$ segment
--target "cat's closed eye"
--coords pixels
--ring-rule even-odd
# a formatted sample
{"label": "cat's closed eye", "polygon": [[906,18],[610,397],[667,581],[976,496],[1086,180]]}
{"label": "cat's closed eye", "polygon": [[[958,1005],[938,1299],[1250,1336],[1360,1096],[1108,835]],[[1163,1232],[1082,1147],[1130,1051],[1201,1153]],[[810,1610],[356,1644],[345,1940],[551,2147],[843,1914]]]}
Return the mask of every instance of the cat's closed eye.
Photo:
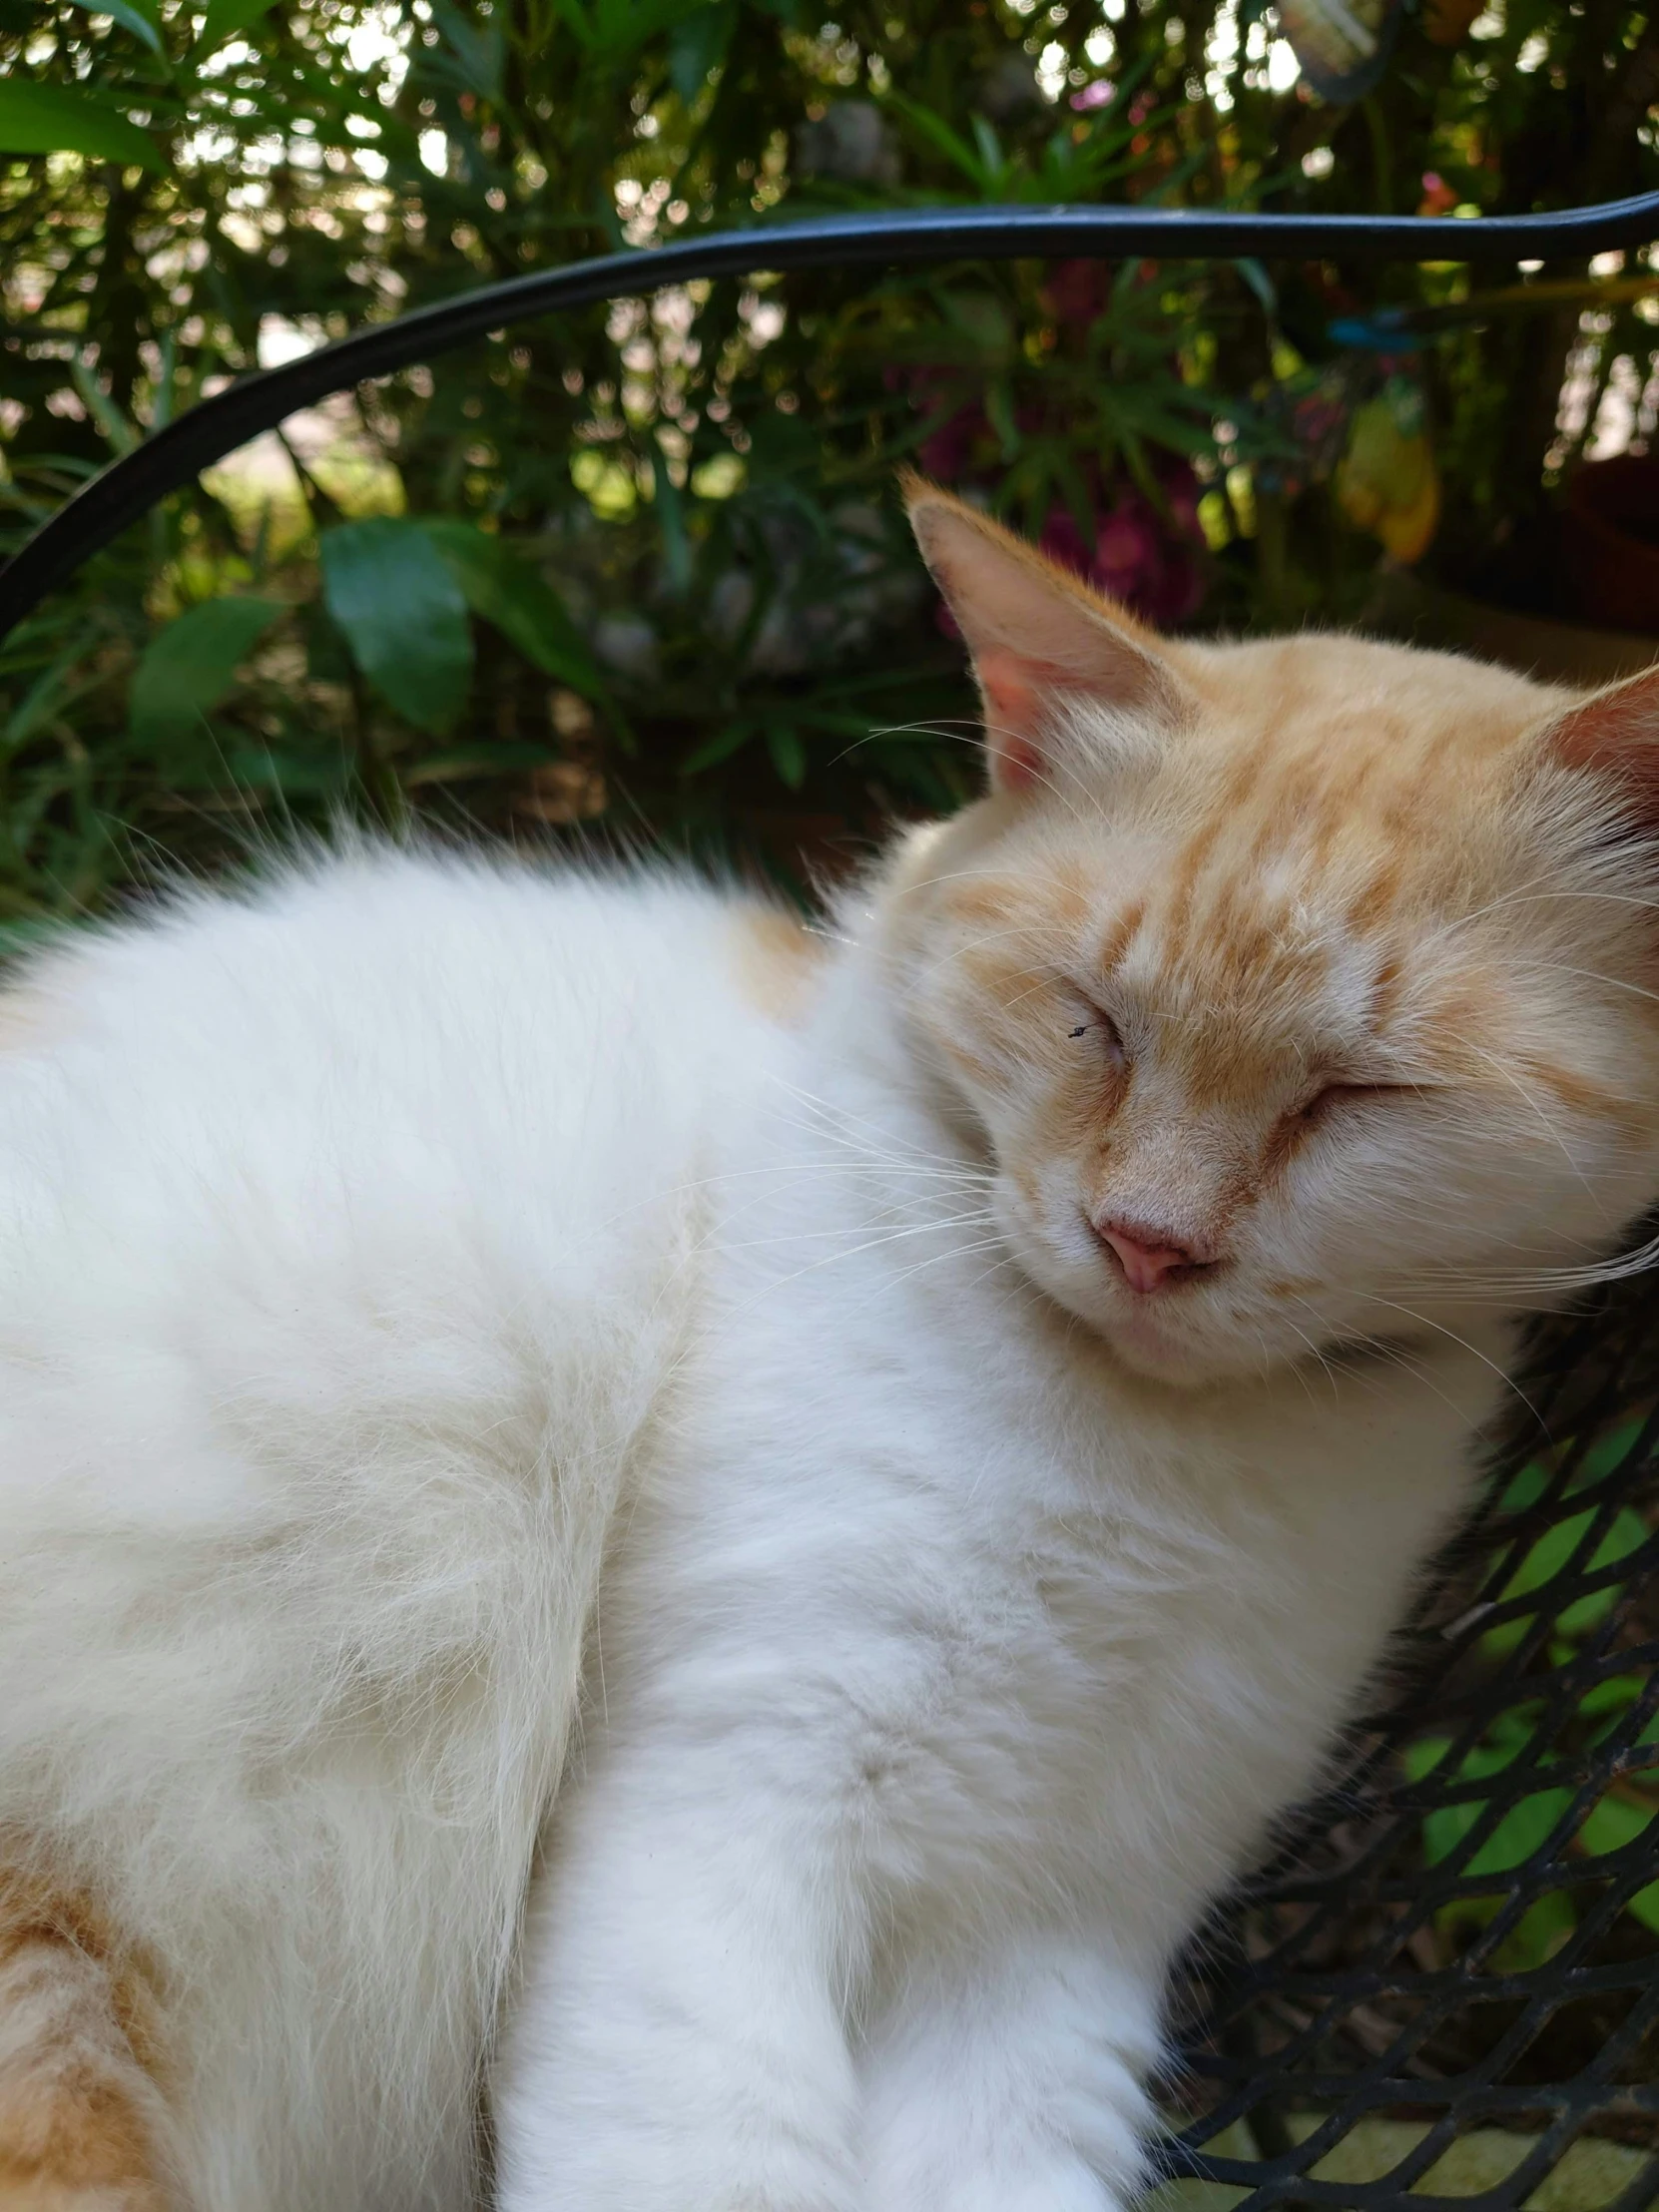
{"label": "cat's closed eye", "polygon": [[1389,1103],[1415,1093],[1415,1086],[1353,1080],[1337,1080],[1325,1084],[1297,1110],[1298,1118],[1307,1123],[1320,1122],[1340,1108]]}
{"label": "cat's closed eye", "polygon": [[1075,1040],[1090,1036],[1097,1037],[1106,1054],[1109,1064],[1114,1068],[1122,1067],[1128,1055],[1122,1037],[1114,1018],[1104,1010],[1091,1004],[1088,1011],[1088,1018],[1079,1022],[1068,1030],[1068,1039]]}

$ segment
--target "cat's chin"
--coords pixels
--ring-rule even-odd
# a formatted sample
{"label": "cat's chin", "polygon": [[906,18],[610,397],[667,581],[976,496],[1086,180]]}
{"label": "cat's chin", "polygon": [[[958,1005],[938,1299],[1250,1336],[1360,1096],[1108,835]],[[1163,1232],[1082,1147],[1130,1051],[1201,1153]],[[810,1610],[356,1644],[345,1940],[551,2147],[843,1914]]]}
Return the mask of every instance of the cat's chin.
{"label": "cat's chin", "polygon": [[1096,1332],[1120,1364],[1142,1378],[1177,1387],[1198,1388],[1261,1375],[1261,1355],[1248,1356],[1242,1349],[1205,1342],[1197,1332],[1177,1327],[1155,1313],[1135,1313],[1095,1324]]}

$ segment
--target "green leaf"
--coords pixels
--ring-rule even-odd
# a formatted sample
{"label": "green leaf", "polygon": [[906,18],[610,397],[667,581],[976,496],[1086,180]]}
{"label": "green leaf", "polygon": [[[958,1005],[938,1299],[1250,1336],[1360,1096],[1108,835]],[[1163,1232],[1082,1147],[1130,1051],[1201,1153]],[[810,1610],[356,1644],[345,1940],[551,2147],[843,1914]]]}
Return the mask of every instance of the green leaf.
{"label": "green leaf", "polygon": [[1654,1817],[1654,1808],[1635,1804],[1623,1798],[1609,1795],[1597,1804],[1582,1823],[1576,1839],[1579,1849],[1589,1856],[1598,1856],[1622,1849],[1645,1833]]}
{"label": "green leaf", "polygon": [[436,736],[448,730],[461,712],[470,686],[474,654],[465,598],[453,572],[421,525],[404,518],[374,517],[329,528],[320,537],[324,601],[365,677],[396,712],[417,729]]}
{"label": "green leaf", "polygon": [[148,645],[134,674],[130,699],[130,718],[135,735],[148,742],[163,742],[193,730],[233,687],[238,669],[257,641],[283,610],[279,603],[255,597],[226,597],[198,604],[169,624]]}
{"label": "green leaf", "polygon": [[595,31],[580,0],[552,0],[555,10],[585,50],[591,51],[596,43]]}
{"label": "green leaf", "polygon": [[751,720],[740,719],[728,724],[692,749],[682,762],[680,774],[690,776],[732,757],[756,735],[756,726]]}
{"label": "green leaf", "polygon": [[0,728],[0,757],[16,750],[64,709],[77,695],[91,687],[88,678],[75,679],[80,644],[74,641],[35,680]]}
{"label": "green leaf", "polygon": [[595,0],[589,20],[596,45],[615,60],[638,51],[661,32],[677,24],[696,9],[706,4],[706,0]]}
{"label": "green leaf", "polygon": [[146,133],[84,92],[14,79],[0,79],[0,151],[13,154],[76,152],[91,158],[160,171],[166,166],[159,150]]}
{"label": "green leaf", "polygon": [[[1595,1517],[1595,1508],[1587,1508],[1552,1525],[1526,1553],[1500,1595],[1508,1600],[1540,1591],[1566,1570]],[[1648,1529],[1630,1508],[1621,1508],[1577,1573],[1604,1568],[1634,1552],[1648,1540]],[[1621,1593],[1612,1583],[1577,1600],[1560,1611],[1556,1625],[1567,1638],[1581,1636],[1611,1612]],[[1498,1657],[1517,1646],[1530,1628],[1532,1616],[1522,1616],[1499,1624],[1482,1636],[1482,1646]]]}
{"label": "green leaf", "polygon": [[[1533,1857],[1542,1847],[1572,1801],[1572,1791],[1561,1789],[1534,1793],[1509,1809],[1460,1872],[1475,1877],[1507,1872]],[[1481,1800],[1446,1807],[1429,1814],[1423,1822],[1424,1853],[1431,1865],[1449,1857],[1472,1831],[1487,1808]]]}
{"label": "green leaf", "polygon": [[669,40],[669,75],[675,90],[686,107],[692,107],[704,90],[711,74],[724,62],[736,21],[736,9],[731,6],[711,3],[692,9],[672,30]]}
{"label": "green leaf", "polygon": [[1408,1780],[1414,1783],[1421,1780],[1436,1768],[1451,1748],[1451,1738],[1443,1736],[1433,1736],[1418,1739],[1406,1745],[1400,1753],[1400,1764]]}
{"label": "green leaf", "polygon": [[279,741],[263,746],[232,749],[226,763],[230,779],[237,789],[252,792],[266,791],[279,794],[285,799],[318,799],[338,803],[345,799],[348,787],[347,759],[337,747],[321,751],[304,750],[289,742]]}
{"label": "green leaf", "polygon": [[1643,1694],[1647,1681],[1643,1675],[1632,1673],[1612,1676],[1592,1685],[1578,1701],[1577,1710],[1582,1718],[1595,1718],[1605,1714],[1616,1715],[1628,1709]]}
{"label": "green leaf", "polygon": [[166,58],[158,23],[148,8],[130,4],[128,0],[76,0],[89,12],[106,14],[129,30],[161,58]]}
{"label": "green leaf", "polygon": [[436,518],[418,524],[447,563],[470,609],[501,630],[539,670],[591,698],[604,700],[607,687],[598,666],[558,596],[543,578],[504,541],[464,521]]}
{"label": "green leaf", "polygon": [[1566,1892],[1551,1891],[1538,1898],[1492,1954],[1491,1966],[1502,1973],[1532,1971],[1552,1956],[1572,1934],[1578,1922],[1573,1898]]}
{"label": "green leaf", "polygon": [[799,790],[805,782],[808,764],[807,749],[798,731],[791,725],[769,724],[766,733],[768,749],[774,766],[780,778],[790,790]]}
{"label": "green leaf", "polygon": [[504,100],[505,37],[498,23],[474,23],[448,0],[430,0],[433,19],[455,58],[459,76],[469,89],[498,107]]}
{"label": "green leaf", "polygon": [[200,59],[236,37],[248,31],[270,12],[276,0],[209,0],[202,32],[193,52],[193,59]]}
{"label": "green leaf", "polygon": [[987,188],[1002,177],[1007,165],[996,131],[988,119],[976,112],[970,120],[977,150],[982,164]]}
{"label": "green leaf", "polygon": [[957,168],[983,193],[987,183],[986,172],[974,153],[950,126],[929,109],[894,91],[889,91],[882,105],[897,112],[948,161]]}
{"label": "green leaf", "polygon": [[693,557],[686,529],[683,498],[670,473],[667,455],[653,442],[652,450],[654,505],[660,522],[665,576],[671,590],[682,595],[690,588],[693,571]]}

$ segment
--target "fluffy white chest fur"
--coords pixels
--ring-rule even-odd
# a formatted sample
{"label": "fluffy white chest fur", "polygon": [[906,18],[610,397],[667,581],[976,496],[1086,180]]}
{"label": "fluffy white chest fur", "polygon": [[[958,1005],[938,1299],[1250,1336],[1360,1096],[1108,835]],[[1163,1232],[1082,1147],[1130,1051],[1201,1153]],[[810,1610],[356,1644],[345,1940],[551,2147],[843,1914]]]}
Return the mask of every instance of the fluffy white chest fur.
{"label": "fluffy white chest fur", "polygon": [[1015,1270],[985,1224],[981,1170],[924,1109],[850,962],[799,1028],[766,1013],[766,919],[700,889],[535,877],[394,857],[346,862],[243,906],[205,906],[71,960],[19,1000],[0,1082],[0,1830],[89,1886],[157,1971],[174,2080],[172,2152],[188,2202],[228,2212],[465,2206],[475,2186],[472,2106],[498,2023],[529,1884],[530,1926],[494,2087],[506,2208],[1081,2208],[1128,2179],[1167,1953],[1313,1764],[1459,1490],[1456,1463],[1492,1377],[1453,1346],[1380,1392],[1375,1370],[1172,1393],[1105,1359]]}

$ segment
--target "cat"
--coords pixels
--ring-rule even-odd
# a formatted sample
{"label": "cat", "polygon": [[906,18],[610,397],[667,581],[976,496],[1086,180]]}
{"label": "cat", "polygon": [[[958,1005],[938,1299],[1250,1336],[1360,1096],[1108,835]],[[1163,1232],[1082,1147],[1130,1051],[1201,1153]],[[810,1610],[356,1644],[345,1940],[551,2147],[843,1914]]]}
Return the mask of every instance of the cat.
{"label": "cat", "polygon": [[1659,1198],[1659,953],[1653,921],[1659,673],[1586,698],[1471,662],[1334,634],[1230,644],[1166,641],[949,495],[911,483],[913,526],[971,655],[984,704],[988,794],[950,822],[905,830],[818,928],[688,876],[357,845],[88,932],[34,960],[0,1013],[0,2199],[8,2212],[1110,2212],[1141,2189],[1171,1954],[1302,1794],[1477,1479],[1477,1440],[1504,1400],[1516,1320],[1620,1268],[1629,1225]]}

